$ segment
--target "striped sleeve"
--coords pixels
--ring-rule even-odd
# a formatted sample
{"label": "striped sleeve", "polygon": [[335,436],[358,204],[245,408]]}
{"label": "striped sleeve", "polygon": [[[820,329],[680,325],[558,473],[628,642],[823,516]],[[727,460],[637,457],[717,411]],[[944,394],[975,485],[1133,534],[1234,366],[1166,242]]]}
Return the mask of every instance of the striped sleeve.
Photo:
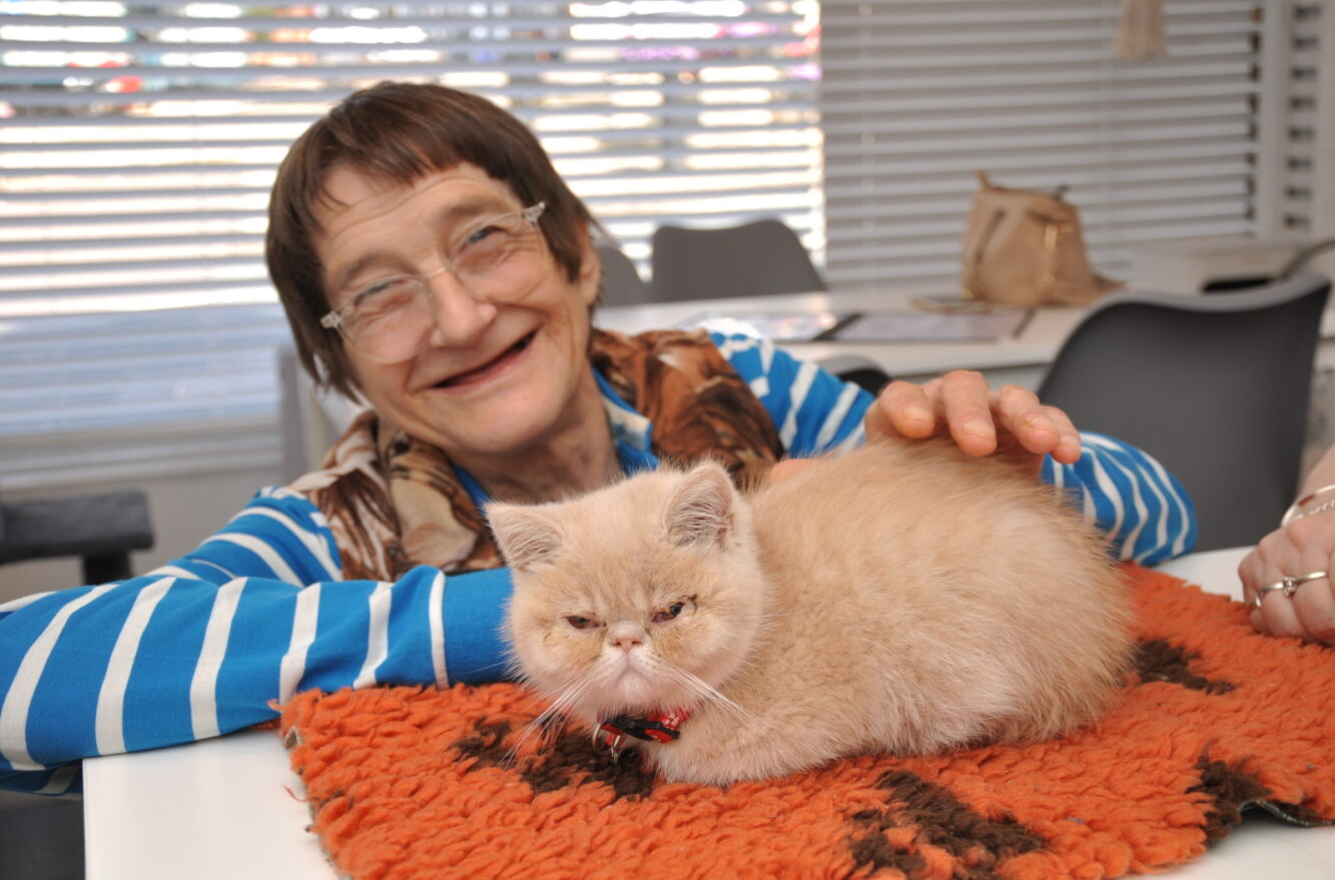
{"label": "striped sleeve", "polygon": [[196,550],[147,575],[120,582],[41,594],[0,606],[0,787],[55,794],[77,789],[79,758],[186,743],[276,718],[275,705],[306,689],[499,680],[505,671],[499,628],[510,587],[507,569],[447,576],[435,569],[419,566],[394,583],[340,580],[339,556],[320,512],[302,496],[280,489],[261,492],[250,506]]}
{"label": "striped sleeve", "polygon": [[1070,465],[1057,464],[1049,457],[1043,464],[1042,479],[1066,490],[1072,504],[1110,538],[1109,552],[1119,559],[1153,565],[1192,551],[1196,540],[1196,521],[1191,499],[1180,483],[1155,459],[1136,448],[1109,437],[1087,432],[1081,434],[1082,455],[1079,461]]}
{"label": "striped sleeve", "polygon": [[790,457],[806,457],[834,450],[852,448],[865,440],[863,418],[874,397],[854,383],[844,382],[812,363],[800,360],[775,347],[769,340],[745,335],[728,335],[713,333],[711,339],[765,407],[778,430],[784,449]]}

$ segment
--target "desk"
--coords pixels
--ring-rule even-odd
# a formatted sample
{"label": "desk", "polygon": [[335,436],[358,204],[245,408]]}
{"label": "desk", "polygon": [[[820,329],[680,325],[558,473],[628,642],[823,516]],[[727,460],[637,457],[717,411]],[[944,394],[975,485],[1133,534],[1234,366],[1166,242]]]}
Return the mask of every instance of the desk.
{"label": "desk", "polygon": [[[86,875],[89,880],[228,880],[271,877],[286,880],[334,880],[335,874],[324,860],[315,837],[304,830],[311,817],[299,799],[302,784],[289,769],[285,751],[274,731],[248,731],[187,746],[85,761]],[[1255,880],[1259,877],[1282,877],[1286,880],[1326,880],[1335,875],[1335,827],[1301,830],[1255,813],[1201,860],[1168,873],[1171,880]],[[1242,551],[1224,550],[1190,556],[1162,568],[1218,592],[1241,596],[1235,573]]]}
{"label": "desk", "polygon": [[[1063,342],[1084,315],[1085,308],[1047,307],[1036,309],[1019,336],[984,342],[808,343],[782,343],[780,347],[807,361],[856,352],[871,359],[895,378],[921,382],[952,369],[975,369],[984,373],[994,387],[1010,382],[1034,390]],[[599,308],[593,321],[598,327],[630,333],[675,327],[706,311],[811,311],[911,310],[911,293],[888,291],[884,292],[828,292]],[[1317,369],[1335,369],[1335,305],[1324,316]]]}

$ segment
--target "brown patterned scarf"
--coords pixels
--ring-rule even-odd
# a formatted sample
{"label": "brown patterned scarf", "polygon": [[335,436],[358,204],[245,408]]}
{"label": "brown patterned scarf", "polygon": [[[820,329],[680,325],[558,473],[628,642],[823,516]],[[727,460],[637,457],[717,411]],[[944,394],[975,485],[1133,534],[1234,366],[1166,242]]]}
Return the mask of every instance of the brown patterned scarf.
{"label": "brown patterned scarf", "polygon": [[[481,516],[445,453],[368,412],[359,417],[330,451],[321,470],[298,479],[290,488],[306,495],[327,517],[341,555],[344,579],[395,580],[414,565],[427,565],[451,572],[491,569],[503,563]],[[590,360],[622,400],[653,423],[651,450],[662,459],[689,462],[708,457],[725,464],[740,486],[754,485],[784,453],[776,429],[766,410],[704,332],[656,331],[632,337],[595,329],[591,341]]]}

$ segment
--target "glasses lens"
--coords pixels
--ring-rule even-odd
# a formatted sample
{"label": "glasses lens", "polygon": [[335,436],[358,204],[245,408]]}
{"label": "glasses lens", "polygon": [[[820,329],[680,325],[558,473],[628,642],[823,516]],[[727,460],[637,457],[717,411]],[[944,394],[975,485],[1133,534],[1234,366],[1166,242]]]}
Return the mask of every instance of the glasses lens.
{"label": "glasses lens", "polygon": [[525,219],[521,211],[488,220],[471,229],[458,246],[451,259],[457,279],[478,298],[494,302],[512,302],[528,294],[536,284],[542,265],[543,239],[537,226]]}
{"label": "glasses lens", "polygon": [[406,360],[415,354],[431,325],[431,315],[421,280],[409,275],[379,280],[355,296],[344,313],[343,330],[348,343],[356,350],[372,360],[388,363]]}
{"label": "glasses lens", "polygon": [[[464,234],[448,261],[455,279],[478,301],[513,302],[526,296],[537,287],[546,268],[545,243],[536,223],[535,208],[491,218],[474,226]],[[414,356],[427,338],[435,321],[426,280],[416,276],[406,275],[379,279],[353,295],[340,310],[340,329],[349,346],[370,360],[383,363],[398,363]],[[525,212],[535,219],[526,219]]]}

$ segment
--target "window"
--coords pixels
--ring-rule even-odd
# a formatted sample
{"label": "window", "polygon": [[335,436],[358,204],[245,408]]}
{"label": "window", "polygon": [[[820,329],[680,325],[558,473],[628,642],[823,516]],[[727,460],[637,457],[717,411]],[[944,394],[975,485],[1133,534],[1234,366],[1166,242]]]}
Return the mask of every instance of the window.
{"label": "window", "polygon": [[820,140],[815,107],[815,0],[614,0],[610,2],[361,2],[256,7],[207,2],[168,6],[85,0],[0,0],[0,488],[278,464],[280,455],[274,351],[289,336],[263,268],[262,243],[269,184],[288,144],[326,108],[353,89],[387,78],[442,82],[488,95],[534,127],[561,171],[634,259],[646,260],[650,232],[662,222],[732,224],[759,213],[776,214],[820,245]]}
{"label": "window", "polygon": [[1120,61],[1112,53],[1120,6],[1117,0],[1072,0],[1059,4],[1021,0],[823,0],[821,123],[824,131],[828,279],[834,287],[958,289],[960,241],[978,169],[999,185],[1045,189],[1069,184],[1068,198],[1081,209],[1087,243],[1096,268],[1113,277],[1125,277],[1128,244],[1159,239],[1254,231],[1261,2],[1165,2],[1169,57],[1151,61]]}

